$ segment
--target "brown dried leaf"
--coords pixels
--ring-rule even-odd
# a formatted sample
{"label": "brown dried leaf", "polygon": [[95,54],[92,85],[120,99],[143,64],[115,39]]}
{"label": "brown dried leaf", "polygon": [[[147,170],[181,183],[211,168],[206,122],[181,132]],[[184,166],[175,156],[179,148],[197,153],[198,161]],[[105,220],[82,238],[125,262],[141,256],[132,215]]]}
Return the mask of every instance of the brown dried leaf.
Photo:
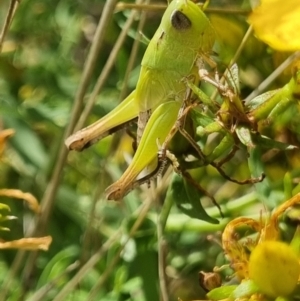
{"label": "brown dried leaf", "polygon": [[14,136],[15,131],[12,129],[8,129],[0,131],[0,156],[1,156],[4,150],[5,146],[6,140],[12,136],[13,134]]}
{"label": "brown dried leaf", "polygon": [[52,241],[52,237],[50,236],[44,236],[46,237],[32,238],[24,238],[17,240],[5,242],[0,242],[0,249],[12,249],[33,250],[42,250],[47,251]]}
{"label": "brown dried leaf", "polygon": [[0,195],[19,199],[24,200],[28,203],[29,208],[37,214],[41,213],[40,212],[40,208],[39,204],[37,200],[33,195],[29,193],[25,193],[20,190],[14,189],[0,189]]}

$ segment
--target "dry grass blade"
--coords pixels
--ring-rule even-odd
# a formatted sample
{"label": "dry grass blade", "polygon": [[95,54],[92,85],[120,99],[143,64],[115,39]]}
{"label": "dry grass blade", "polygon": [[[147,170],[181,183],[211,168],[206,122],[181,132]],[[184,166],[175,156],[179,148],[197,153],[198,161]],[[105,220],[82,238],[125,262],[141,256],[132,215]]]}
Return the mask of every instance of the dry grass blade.
{"label": "dry grass blade", "polygon": [[37,214],[41,213],[40,212],[40,207],[38,202],[36,198],[30,193],[26,193],[21,191],[22,190],[14,189],[0,189],[0,196],[4,196],[18,199],[23,200],[27,203],[30,209]]}
{"label": "dry grass blade", "polygon": [[14,135],[15,133],[16,132],[12,129],[8,129],[0,131],[0,156],[1,156],[4,150],[7,139]]}
{"label": "dry grass blade", "polygon": [[254,90],[252,92],[248,97],[244,100],[246,104],[251,100],[257,96],[265,90],[279,75],[295,61],[300,58],[300,51],[297,51],[287,58],[279,67],[268,77]]}
{"label": "dry grass blade", "polygon": [[15,0],[11,0],[10,4],[5,20],[4,25],[0,34],[0,52],[1,54],[2,50],[4,39],[7,33],[13,18],[20,1]]}
{"label": "dry grass blade", "polygon": [[[236,63],[242,52],[245,46],[247,41],[250,37],[251,33],[252,35],[253,30],[252,26],[250,26],[244,36],[238,48],[235,53],[233,58],[231,59],[228,67],[225,72],[220,81],[220,84],[224,84],[226,79],[226,75],[227,75],[231,67]],[[215,99],[218,93],[218,89],[215,89],[215,91],[212,96],[212,97],[210,98]]]}
{"label": "dry grass blade", "polygon": [[0,242],[0,249],[12,249],[31,250],[29,251],[36,250],[40,250],[47,251],[52,241],[52,237],[50,236],[44,236],[46,237],[32,238],[24,238],[17,240],[10,241],[4,242]]}

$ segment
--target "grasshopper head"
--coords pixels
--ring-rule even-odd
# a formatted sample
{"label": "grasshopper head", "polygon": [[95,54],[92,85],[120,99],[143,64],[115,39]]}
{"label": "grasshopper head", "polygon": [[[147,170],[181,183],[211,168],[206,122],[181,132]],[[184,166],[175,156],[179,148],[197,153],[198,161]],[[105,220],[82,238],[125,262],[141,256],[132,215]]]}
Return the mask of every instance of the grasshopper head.
{"label": "grasshopper head", "polygon": [[172,32],[171,36],[170,38],[179,42],[187,47],[199,49],[200,47],[200,51],[204,53],[210,52],[214,42],[215,37],[215,33],[209,20],[199,6],[198,6],[193,2],[189,0],[173,0],[168,7],[163,17],[162,21],[163,27],[165,27],[166,32]]}

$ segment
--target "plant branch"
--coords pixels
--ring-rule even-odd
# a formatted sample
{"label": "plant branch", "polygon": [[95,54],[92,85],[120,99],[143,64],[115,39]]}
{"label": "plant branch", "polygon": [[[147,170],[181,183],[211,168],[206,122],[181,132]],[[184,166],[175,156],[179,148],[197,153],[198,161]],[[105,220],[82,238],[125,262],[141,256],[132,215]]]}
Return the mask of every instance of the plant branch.
{"label": "plant branch", "polygon": [[2,30],[0,34],[0,53],[2,52],[3,42],[4,44],[4,39],[7,33],[10,26],[15,13],[18,6],[21,0],[11,0],[6,17],[4,23]]}

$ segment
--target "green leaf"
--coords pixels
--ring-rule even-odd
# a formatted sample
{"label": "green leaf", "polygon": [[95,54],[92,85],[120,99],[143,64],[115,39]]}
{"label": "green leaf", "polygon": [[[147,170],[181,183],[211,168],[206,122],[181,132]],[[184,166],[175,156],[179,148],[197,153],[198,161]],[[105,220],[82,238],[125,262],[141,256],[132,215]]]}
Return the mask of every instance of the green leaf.
{"label": "green leaf", "polygon": [[234,140],[232,136],[232,135],[227,133],[222,139],[218,145],[213,149],[212,153],[208,156],[207,155],[207,160],[210,162],[215,161],[213,160],[224,158],[232,149],[234,145]]}
{"label": "green leaf", "polygon": [[[265,168],[261,159],[262,158],[262,154],[261,149],[257,146],[255,147],[248,148],[249,157],[248,158],[248,164],[251,175],[254,178],[259,177],[264,173],[265,169]],[[265,202],[265,204],[267,204],[269,199],[271,199],[270,196],[270,188],[267,177],[261,182],[255,183],[254,185],[258,193],[258,195],[261,201]]]}
{"label": "green leaf", "polygon": [[293,194],[293,181],[292,176],[290,172],[286,172],[283,179],[284,188],[285,198],[287,200],[291,198],[292,198]]}
{"label": "green leaf", "polygon": [[246,127],[242,126],[238,126],[240,127],[237,127],[236,132],[237,135],[242,144],[244,144],[249,149],[247,150],[252,149],[255,147],[253,142],[252,139],[251,131]]}
{"label": "green leaf", "polygon": [[9,206],[5,204],[1,203],[0,204],[0,210],[5,210],[9,212],[11,211]]}
{"label": "green leaf", "polygon": [[28,123],[24,122],[23,120],[11,117],[3,117],[7,128],[13,128],[16,132],[14,136],[10,140],[11,143],[19,153],[23,155],[27,160],[36,167],[43,169],[45,168],[48,162],[48,157],[45,149],[40,139],[34,131],[34,130],[29,127]]}
{"label": "green leaf", "polygon": [[221,300],[229,297],[232,293],[237,287],[237,285],[225,285],[227,286],[222,286],[214,289],[207,293],[207,296],[209,300]]}
{"label": "green leaf", "polygon": [[[262,109],[263,107],[265,110],[265,106],[268,104],[266,102],[278,92],[279,92],[280,89],[276,89],[278,90],[269,91],[262,94],[252,99],[247,103],[247,107],[251,110],[253,110],[257,108],[262,105]],[[268,111],[271,110],[268,106]]]}
{"label": "green leaf", "polygon": [[257,286],[253,281],[254,280],[245,280],[247,281],[243,281],[240,285],[239,284],[236,288],[232,293],[230,296],[231,299],[236,300],[237,298],[241,298],[253,295],[253,294],[258,292],[259,290],[259,288]]}
{"label": "green leaf", "polygon": [[300,256],[300,228],[299,226],[297,227],[291,242],[290,245],[293,250],[294,250],[298,257]]}
{"label": "green leaf", "polygon": [[173,198],[176,204],[180,210],[190,217],[199,219],[210,223],[217,224],[220,222],[218,220],[209,216],[204,209],[200,201],[202,194],[193,186],[187,181],[180,176],[175,174],[173,178],[172,183],[170,187]]}
{"label": "green leaf", "polygon": [[[76,245],[71,245],[59,252],[53,257],[51,259],[44,268],[42,273],[39,279],[37,284],[37,288],[39,288],[46,284],[51,280],[55,279],[58,276],[62,274],[65,270],[75,259],[78,255],[79,253],[79,249]],[[62,284],[66,282],[67,282],[67,276],[62,279],[61,278],[59,283]]]}
{"label": "green leaf", "polygon": [[298,147],[296,146],[285,143],[271,139],[265,136],[257,135],[252,135],[252,139],[253,143],[265,149],[274,149],[272,148],[278,149],[283,151],[290,150],[298,149]]}

